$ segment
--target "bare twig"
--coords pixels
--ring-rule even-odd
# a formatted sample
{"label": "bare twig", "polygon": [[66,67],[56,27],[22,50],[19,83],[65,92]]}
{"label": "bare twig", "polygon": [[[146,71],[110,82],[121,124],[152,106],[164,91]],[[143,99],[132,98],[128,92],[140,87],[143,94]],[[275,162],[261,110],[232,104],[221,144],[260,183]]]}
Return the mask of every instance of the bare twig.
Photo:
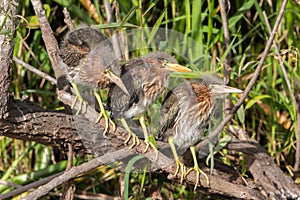
{"label": "bare twig", "polygon": [[[39,25],[41,29],[42,35],[51,64],[54,71],[55,77],[57,81],[57,86],[59,90],[63,90],[66,91],[71,92],[69,82],[67,81],[65,71],[67,71],[63,62],[60,56],[59,55],[59,48],[58,43],[54,35],[50,25],[46,16],[45,11],[42,4],[40,0],[31,0],[31,2],[39,22]],[[71,110],[69,106],[65,106],[65,111],[71,113]]]}
{"label": "bare twig", "polygon": [[[292,88],[290,81],[288,77],[287,72],[284,66],[284,63],[281,56],[277,45],[275,41],[273,41],[273,45],[277,56],[279,61],[279,64],[281,68],[282,72],[288,88],[288,91],[292,100],[292,101],[297,113],[299,112],[297,102],[294,94]],[[299,123],[298,126],[295,130],[296,132],[297,143],[296,141],[296,152],[295,156],[294,173],[294,177],[296,177],[299,169],[300,151],[300,127],[299,129],[300,125]],[[266,15],[265,11],[263,11],[263,15],[268,29],[270,33],[271,31],[271,29],[270,24]]]}
{"label": "bare twig", "polygon": [[[42,36],[45,43],[46,49],[47,51],[55,74],[56,80],[60,80],[61,77],[64,77],[64,71],[62,67],[62,60],[59,55],[59,47],[57,41],[54,36],[53,32],[47,18],[45,14],[45,9],[44,11],[43,6],[40,0],[31,0],[31,2],[37,17],[38,17],[39,24],[42,32]],[[66,87],[67,82],[65,81],[59,81],[57,85],[59,89],[65,89]]]}
{"label": "bare twig", "polygon": [[[17,35],[20,39],[21,37],[22,45],[24,45],[25,48],[27,52],[29,52],[32,58],[38,65],[42,70],[45,70],[45,68],[41,63],[33,51],[31,47],[29,47],[29,46],[23,37],[20,32],[17,32]],[[19,53],[18,56],[19,58]]]}
{"label": "bare twig", "polygon": [[[118,39],[117,34],[113,34],[112,37],[112,42],[115,54],[118,60],[119,59],[122,57],[122,53]],[[113,21],[112,14],[112,10],[109,0],[104,0],[104,4],[107,17],[107,19],[108,23],[112,23]],[[113,31],[111,28],[111,33],[113,33]]]}
{"label": "bare twig", "polygon": [[36,74],[44,78],[49,81],[52,85],[56,85],[57,83],[56,79],[55,79],[47,74],[37,69],[23,61],[18,58],[14,56],[13,57],[13,61],[14,61],[19,64],[23,66],[27,69]]}
{"label": "bare twig", "polygon": [[268,40],[265,48],[261,58],[257,67],[254,73],[242,96],[231,110],[231,111],[225,118],[217,127],[214,131],[209,134],[208,138],[199,143],[196,147],[196,148],[198,152],[201,148],[208,146],[208,143],[218,136],[218,135],[222,130],[227,123],[232,119],[234,115],[243,103],[249,94],[249,93],[256,81],[259,75],[268,54],[270,48],[272,44],[276,33],[284,13],[287,2],[287,0],[283,0],[280,10],[272,31]]}
{"label": "bare twig", "polygon": [[56,174],[50,176],[34,182],[24,186],[20,186],[16,189],[7,193],[0,195],[0,199],[6,199],[11,197],[16,196],[24,192],[39,186],[47,183],[51,180],[63,174],[63,172],[60,172]]}
{"label": "bare twig", "polygon": [[69,27],[70,31],[73,31],[75,29],[74,24],[72,21],[72,20],[68,11],[66,7],[63,9],[64,17],[64,21],[67,25]]}
{"label": "bare twig", "polygon": [[29,200],[36,199],[47,194],[49,191],[61,184],[75,177],[100,165],[103,164],[114,162],[121,158],[122,156],[126,157],[126,156],[130,155],[130,151],[126,148],[125,149],[121,149],[104,155],[94,159],[79,166],[71,168],[71,169],[60,176],[54,179],[48,183],[40,187],[22,199],[25,200]]}
{"label": "bare twig", "polygon": [[[228,25],[227,16],[225,6],[225,4],[223,0],[218,0],[220,7],[221,16],[223,29],[224,29],[224,43],[225,49],[229,48],[230,42],[230,35]],[[231,61],[232,55],[230,50],[226,57],[224,61],[224,80],[225,84],[228,84],[230,79],[230,74],[232,69],[231,68]]]}
{"label": "bare twig", "polygon": [[[275,41],[273,39],[273,44],[276,54],[278,57],[279,63],[283,73],[283,75],[287,84],[288,89],[288,93],[289,92],[292,99],[292,102],[295,104],[293,105],[297,105],[295,96],[294,96],[291,84],[288,77],[287,72],[284,66],[284,63],[281,56],[277,45]],[[268,18],[266,15],[265,11],[263,11],[263,15],[265,19],[269,32],[271,32],[271,28],[269,23]]]}
{"label": "bare twig", "polygon": [[[4,185],[9,187],[18,188],[22,188],[23,186],[13,183],[3,180],[0,179],[0,185]],[[0,197],[1,199],[1,194]]]}
{"label": "bare twig", "polygon": [[[63,191],[61,197],[62,200],[70,200],[74,199],[74,194],[76,187],[73,181],[74,180],[69,180],[65,183],[64,184]],[[68,147],[68,161],[67,166],[65,172],[69,171],[72,168],[73,164],[73,153],[74,155],[73,149],[71,144],[69,142]]]}

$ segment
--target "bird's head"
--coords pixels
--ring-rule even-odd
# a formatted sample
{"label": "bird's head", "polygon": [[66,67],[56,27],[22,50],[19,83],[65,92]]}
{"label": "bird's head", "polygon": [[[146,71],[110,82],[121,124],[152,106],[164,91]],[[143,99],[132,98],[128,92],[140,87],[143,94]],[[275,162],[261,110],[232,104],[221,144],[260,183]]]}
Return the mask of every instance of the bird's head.
{"label": "bird's head", "polygon": [[210,105],[212,102],[216,97],[232,93],[239,93],[244,92],[241,90],[233,87],[227,86],[223,84],[222,80],[221,80],[215,76],[205,76],[201,78],[203,79],[193,81],[191,82],[191,86],[195,95],[197,99],[198,103],[205,105]]}
{"label": "bird's head", "polygon": [[158,67],[163,70],[175,72],[192,72],[192,70],[188,68],[177,63],[177,60],[172,56],[165,52],[160,52],[160,51],[158,52],[154,52],[150,53],[143,57],[144,58],[148,61],[147,62],[151,64]]}
{"label": "bird's head", "polygon": [[203,84],[207,86],[211,94],[215,96],[224,95],[232,93],[239,93],[243,92],[242,90],[232,87],[225,85],[224,84],[222,80],[218,77],[213,75],[206,75],[201,78]]}
{"label": "bird's head", "polygon": [[108,37],[98,30],[90,27],[82,27],[72,31],[68,34],[66,39],[67,39],[69,43],[78,47],[86,48],[90,50],[97,46],[100,43],[108,40]]}

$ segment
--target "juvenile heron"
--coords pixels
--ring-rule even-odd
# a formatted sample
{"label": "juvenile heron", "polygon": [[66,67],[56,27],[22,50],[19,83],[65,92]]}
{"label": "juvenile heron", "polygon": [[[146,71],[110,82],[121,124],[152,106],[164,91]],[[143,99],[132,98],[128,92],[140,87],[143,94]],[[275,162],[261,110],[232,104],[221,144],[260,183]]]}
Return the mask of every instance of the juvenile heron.
{"label": "juvenile heron", "polygon": [[67,78],[74,88],[76,95],[76,99],[72,106],[73,108],[78,98],[80,101],[80,106],[76,114],[79,114],[82,106],[85,102],[79,92],[77,85],[90,86],[88,87],[94,88],[94,94],[100,106],[100,114],[97,120],[98,122],[102,116],[105,118],[106,126],[103,134],[105,134],[108,128],[108,120],[115,126],[107,114],[103,106],[101,98],[97,91],[98,90],[107,88],[110,83],[114,83],[119,87],[128,95],[128,91],[122,81],[118,76],[120,73],[120,69],[114,65],[115,56],[114,55],[112,46],[108,38],[98,30],[88,27],[83,27],[70,32],[61,44],[60,55],[63,61],[67,66],[66,71]]}
{"label": "juvenile heron", "polygon": [[127,119],[138,116],[142,127],[145,139],[145,143],[147,144],[145,151],[146,152],[150,144],[155,150],[156,148],[149,140],[148,132],[145,123],[144,118],[142,114],[161,96],[168,86],[170,76],[169,75],[171,71],[184,72],[190,72],[191,70],[183,66],[178,64],[175,58],[165,52],[154,52],[140,58],[133,59],[123,65],[122,69],[121,78],[127,89],[130,95],[128,96],[117,87],[110,90],[108,104],[111,110],[111,117],[114,119],[120,119],[124,127],[130,135],[125,142],[126,145],[133,136],[133,142],[130,148],[140,143],[139,140],[129,127],[125,119]]}
{"label": "juvenile heron", "polygon": [[[185,82],[178,85],[171,91],[167,95],[163,103],[160,116],[160,120],[159,137],[169,142],[177,167],[175,173],[175,177],[181,168],[181,182],[183,181],[183,177],[187,175],[190,171],[195,170],[197,174],[196,183],[194,188],[195,190],[199,182],[200,173],[204,175],[209,183],[209,180],[206,174],[199,168],[196,156],[195,147],[194,145],[199,142],[203,135],[204,130],[208,124],[211,117],[211,114],[216,106],[216,98],[221,95],[225,94],[242,92],[241,90],[227,86],[222,84],[222,81],[212,76],[203,76],[203,79],[197,79]],[[186,172],[186,168],[182,162],[179,159],[177,152],[184,153],[189,147],[190,149],[195,166]]]}

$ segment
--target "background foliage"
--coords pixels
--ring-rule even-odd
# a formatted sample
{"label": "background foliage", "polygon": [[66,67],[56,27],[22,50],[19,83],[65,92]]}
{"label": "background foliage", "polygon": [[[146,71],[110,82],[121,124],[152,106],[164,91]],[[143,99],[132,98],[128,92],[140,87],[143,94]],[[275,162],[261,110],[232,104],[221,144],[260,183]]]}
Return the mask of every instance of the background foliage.
{"label": "background foliage", "polygon": [[[111,2],[117,16],[116,23],[108,23],[103,2],[95,0],[91,2],[96,8],[92,11],[91,6],[84,6],[89,1],[63,0],[47,0],[43,2],[49,22],[59,43],[69,28],[64,24],[62,11],[63,7],[67,7],[76,26],[83,24],[96,25],[108,34],[108,28],[113,27],[123,29],[130,29],[130,27],[159,27],[171,29],[182,33],[198,42],[212,57],[212,63],[216,65],[222,75],[222,62],[229,51],[224,49],[224,36],[218,2],[210,0],[178,1],[173,0],[127,1],[120,0]],[[280,167],[288,174],[292,175],[295,159],[296,132],[297,122],[296,110],[291,100],[274,48],[272,48],[261,72],[260,77],[233,123],[247,131],[250,137],[255,139],[265,147]],[[233,0],[228,8],[228,25],[230,30],[232,42],[229,49],[232,53],[232,71],[230,84],[241,89],[245,88],[252,75],[269,36],[269,32],[263,16],[263,11],[267,14],[271,27],[274,23],[282,1],[276,0]],[[20,184],[25,184],[42,177],[64,170],[66,164],[65,157],[55,150],[32,142],[27,142],[6,138],[0,138],[0,173],[1,179]],[[37,19],[29,0],[23,0],[19,12],[19,22],[15,42],[14,55],[40,70],[54,76],[42,38]],[[300,8],[299,1],[289,0],[284,17],[276,36],[275,40],[278,46],[291,82],[294,94],[299,94],[300,70],[299,52],[300,36]],[[56,88],[44,79],[27,70],[20,65],[13,62],[11,91],[17,99],[27,98],[44,108],[60,110],[64,108],[56,97]],[[154,190],[160,191],[164,197],[185,198],[200,196],[189,188],[168,182],[165,177],[154,174],[133,174],[128,175],[125,187],[130,196],[134,195],[134,191],[138,191],[139,197],[145,198]],[[77,192],[85,191],[91,194],[102,193],[109,195],[118,195],[120,173],[109,166],[103,166],[75,180],[77,185]],[[76,165],[89,158],[85,156],[79,156]],[[6,192],[12,188],[1,186],[0,193]],[[243,175],[247,175],[241,163],[241,171]]]}

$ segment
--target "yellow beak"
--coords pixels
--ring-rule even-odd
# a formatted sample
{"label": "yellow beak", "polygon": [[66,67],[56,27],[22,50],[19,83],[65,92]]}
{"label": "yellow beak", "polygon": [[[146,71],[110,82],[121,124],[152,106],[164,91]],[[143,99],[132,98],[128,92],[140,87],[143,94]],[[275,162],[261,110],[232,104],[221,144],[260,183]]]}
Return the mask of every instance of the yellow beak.
{"label": "yellow beak", "polygon": [[179,72],[191,72],[194,71],[186,67],[179,64],[170,63],[166,63],[165,65],[165,69],[172,71]]}

